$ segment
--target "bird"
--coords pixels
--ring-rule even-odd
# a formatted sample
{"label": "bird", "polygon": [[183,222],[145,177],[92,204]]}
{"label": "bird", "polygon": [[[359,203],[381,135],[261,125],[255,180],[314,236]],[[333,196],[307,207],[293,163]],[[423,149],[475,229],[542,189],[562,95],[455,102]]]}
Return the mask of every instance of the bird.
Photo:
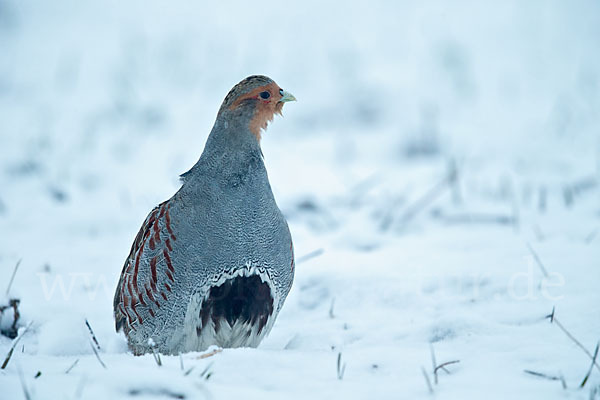
{"label": "bird", "polygon": [[182,186],[172,197],[156,206],[147,216],[135,238],[124,264],[115,292],[113,304],[116,332],[123,331],[132,354],[139,355],[154,352],[169,355],[205,350],[212,346],[224,348],[257,347],[271,329],[292,286],[295,266],[292,238],[287,222],[277,205],[270,185],[261,148],[261,135],[276,114],[282,115],[283,104],[297,99],[291,94],[279,87],[272,79],[262,75],[251,75],[235,85],[222,102],[200,158],[192,168],[180,176]]}

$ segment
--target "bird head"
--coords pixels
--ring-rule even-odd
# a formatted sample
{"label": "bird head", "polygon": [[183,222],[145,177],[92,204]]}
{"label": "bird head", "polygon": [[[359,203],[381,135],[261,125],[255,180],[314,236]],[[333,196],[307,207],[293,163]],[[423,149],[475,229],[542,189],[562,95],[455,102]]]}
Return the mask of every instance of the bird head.
{"label": "bird head", "polygon": [[285,102],[294,101],[297,99],[290,93],[281,88],[271,79],[265,76],[259,75],[254,75],[248,77],[240,82],[232,88],[225,98],[219,110],[219,117],[243,119],[251,133],[260,141],[261,135],[261,131],[266,129],[268,124],[273,118],[276,113],[282,115],[282,109]]}

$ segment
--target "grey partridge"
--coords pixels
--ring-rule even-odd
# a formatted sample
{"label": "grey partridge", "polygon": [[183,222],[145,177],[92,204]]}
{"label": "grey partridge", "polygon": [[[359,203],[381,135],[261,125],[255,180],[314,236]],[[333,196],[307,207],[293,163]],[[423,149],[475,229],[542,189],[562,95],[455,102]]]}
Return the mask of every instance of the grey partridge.
{"label": "grey partridge", "polygon": [[164,354],[176,354],[191,351],[202,351],[212,345],[223,347],[256,347],[270,331],[291,287],[294,274],[294,259],[292,239],[287,223],[276,203],[269,182],[260,146],[261,134],[276,113],[280,114],[284,103],[295,100],[294,96],[282,89],[269,77],[256,75],[245,79],[233,87],[222,103],[200,159],[189,171],[181,175],[182,186],[171,198],[155,207],[146,218],[134,241],[123,268],[114,298],[114,313],[117,331],[123,329],[132,353],[139,355],[156,350]]}

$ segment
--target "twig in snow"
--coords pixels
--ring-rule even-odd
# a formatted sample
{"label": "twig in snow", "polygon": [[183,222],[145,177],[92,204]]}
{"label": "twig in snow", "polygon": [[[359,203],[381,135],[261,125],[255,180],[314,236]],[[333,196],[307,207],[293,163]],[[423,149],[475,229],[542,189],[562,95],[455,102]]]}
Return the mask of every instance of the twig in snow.
{"label": "twig in snow", "polygon": [[87,319],[85,319],[85,323],[88,329],[92,340],[96,347],[98,351],[101,351],[101,348],[95,335]]}
{"label": "twig in snow", "polygon": [[337,362],[337,376],[338,380],[342,380],[343,379],[346,366],[346,363],[342,363],[342,353],[340,352],[338,353]]}
{"label": "twig in snow", "polygon": [[180,367],[181,370],[184,371],[184,365],[183,358],[181,353],[179,353]]}
{"label": "twig in snow", "polygon": [[129,390],[128,394],[131,396],[141,396],[145,398],[152,397],[164,397],[181,400],[186,399],[186,394],[179,392],[175,392],[168,388],[160,388],[156,389],[143,387],[144,388],[133,388]]}
{"label": "twig in snow", "polygon": [[591,374],[592,370],[597,358],[600,345],[600,342],[598,342],[595,349],[591,365],[590,365],[589,369],[582,382],[580,385],[580,388],[583,388],[587,382],[588,379]]}
{"label": "twig in snow", "polygon": [[356,207],[363,196],[364,196],[374,187],[380,182],[380,178],[378,174],[373,174],[368,177],[360,182],[350,189],[350,199],[349,204],[354,207]]}
{"label": "twig in snow", "polygon": [[93,342],[90,339],[90,345],[95,355],[99,362],[105,370],[106,369],[107,369],[106,365],[104,363],[100,357],[100,356],[97,349],[96,348]]}
{"label": "twig in snow", "polygon": [[329,311],[329,317],[332,319],[336,318],[335,317],[334,312],[335,298],[336,297],[332,298],[332,299]]}
{"label": "twig in snow", "polygon": [[14,339],[9,351],[0,369],[5,369],[9,362],[16,347],[16,346],[21,339],[26,333],[32,325],[33,321],[32,321],[21,331],[20,335],[19,333],[15,339]]}
{"label": "twig in snow", "polygon": [[460,362],[460,360],[453,360],[445,362],[442,363],[438,365],[436,359],[433,345],[431,344],[430,343],[430,348],[432,363],[432,369],[434,377],[434,382],[437,386],[438,382],[438,370],[441,370],[440,369],[444,371],[448,374],[450,374],[450,371],[448,369],[444,368],[449,365],[455,364]]}
{"label": "twig in snow", "polygon": [[455,364],[460,362],[460,360],[450,360],[452,361],[448,361],[441,364],[436,367],[435,367],[434,371],[436,374],[437,376],[437,370],[440,369],[444,370],[446,373],[450,374],[450,370],[449,372],[445,367],[449,365]]}
{"label": "twig in snow", "polygon": [[562,375],[558,376],[548,375],[540,372],[529,370],[524,370],[525,373],[541,378],[554,381],[561,381],[561,383],[563,387],[563,389],[567,389],[567,386],[563,376]]}
{"label": "twig in snow", "polygon": [[425,380],[426,384],[428,388],[429,393],[432,394],[434,393],[433,386],[432,388],[431,382],[427,373],[424,367],[421,367],[421,370]]}
{"label": "twig in snow", "polygon": [[296,264],[299,264],[307,261],[313,258],[315,258],[323,254],[324,253],[324,249],[320,248],[311,252],[300,257],[296,260]]}
{"label": "twig in snow", "polygon": [[148,345],[151,347],[152,351],[153,357],[158,366],[160,367],[162,366],[162,362],[160,356],[160,355],[156,350],[156,344],[152,338],[149,338],[147,341]]}
{"label": "twig in snow", "polygon": [[79,360],[80,359],[76,359],[70,367],[65,370],[65,374],[67,374],[78,364]]}
{"label": "twig in snow", "polygon": [[432,365],[432,369],[434,376],[434,382],[437,386],[438,383],[437,370],[437,364],[433,346],[433,344],[430,344],[430,350]]}
{"label": "twig in snow", "polygon": [[203,371],[201,372],[200,377],[206,379],[204,380],[209,380],[212,375],[212,371],[211,370],[213,363],[212,361],[211,363],[207,365]]}
{"label": "twig in snow", "polygon": [[21,263],[22,259],[19,259],[16,264],[13,270],[13,272],[6,289],[6,296],[8,297],[10,290],[11,287],[18,269]]}
{"label": "twig in snow", "polygon": [[545,277],[548,278],[548,274],[547,269],[546,269],[538,255],[530,244],[531,243],[526,243],[527,246],[531,254]]}
{"label": "twig in snow", "polygon": [[517,222],[513,216],[499,214],[477,213],[468,212],[464,213],[445,214],[439,210],[435,210],[432,214],[433,217],[442,221],[447,224],[487,224],[510,225],[514,226]]}
{"label": "twig in snow", "polygon": [[160,355],[156,350],[154,347],[152,347],[153,357],[157,365],[160,367],[162,366],[162,363]]}
{"label": "twig in snow", "polygon": [[555,323],[574,343],[584,351],[592,361],[592,365],[594,365],[600,372],[600,365],[596,361],[596,357],[591,354],[568,330],[558,321],[555,315],[555,308],[553,307],[552,313],[546,316],[546,318],[549,318],[551,323]]}
{"label": "twig in snow", "polygon": [[215,349],[214,349],[197,357],[197,359],[204,359],[215,355],[223,351],[222,350],[221,348],[217,348]]}
{"label": "twig in snow", "polygon": [[406,223],[416,216],[420,212],[443,194],[446,190],[450,189],[457,178],[457,173],[456,169],[450,169],[450,170],[446,177],[407,208],[401,219],[402,223]]}

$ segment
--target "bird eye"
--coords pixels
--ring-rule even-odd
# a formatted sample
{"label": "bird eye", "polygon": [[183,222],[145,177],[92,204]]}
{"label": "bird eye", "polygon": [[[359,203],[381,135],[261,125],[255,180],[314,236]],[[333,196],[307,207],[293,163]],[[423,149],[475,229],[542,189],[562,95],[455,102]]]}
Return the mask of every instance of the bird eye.
{"label": "bird eye", "polygon": [[284,94],[284,93],[283,89],[279,89],[279,93],[282,97]]}
{"label": "bird eye", "polygon": [[266,100],[266,99],[270,98],[271,95],[270,94],[268,91],[264,91],[259,94],[259,95],[261,98]]}

